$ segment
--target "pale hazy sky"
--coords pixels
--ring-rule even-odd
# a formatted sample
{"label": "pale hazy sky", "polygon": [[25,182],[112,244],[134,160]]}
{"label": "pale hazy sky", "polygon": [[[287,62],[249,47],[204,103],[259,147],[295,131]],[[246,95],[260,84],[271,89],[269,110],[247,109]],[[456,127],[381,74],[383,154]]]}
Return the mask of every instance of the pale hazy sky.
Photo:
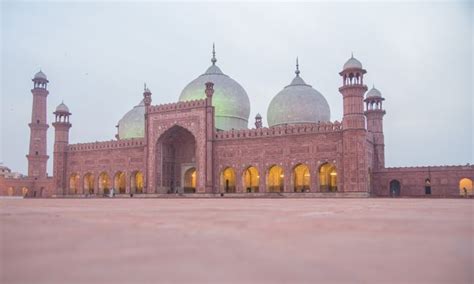
{"label": "pale hazy sky", "polygon": [[[185,85],[204,72],[210,64],[212,42],[216,43],[218,66],[247,90],[251,104],[250,125],[257,111],[263,115],[265,125],[267,108],[273,96],[294,78],[295,57],[299,55],[302,78],[325,96],[331,108],[331,120],[342,120],[342,98],[337,88],[343,83],[338,73],[352,51],[367,71],[365,82],[370,86],[374,83],[386,99],[384,106],[387,112],[384,119],[386,166],[464,164],[473,162],[473,5],[468,2],[401,2],[271,3],[137,3],[85,2],[72,4],[56,2],[2,2],[1,7],[1,118],[0,161],[15,171],[26,173],[32,100],[31,79],[40,67],[49,78],[48,120],[51,124],[55,107],[63,100],[72,111],[70,139],[71,143],[98,141],[114,139],[117,121],[142,99],[143,82],[147,83],[153,94],[153,104],[175,102]],[[48,133],[49,171],[51,175],[54,131],[51,125]]]}

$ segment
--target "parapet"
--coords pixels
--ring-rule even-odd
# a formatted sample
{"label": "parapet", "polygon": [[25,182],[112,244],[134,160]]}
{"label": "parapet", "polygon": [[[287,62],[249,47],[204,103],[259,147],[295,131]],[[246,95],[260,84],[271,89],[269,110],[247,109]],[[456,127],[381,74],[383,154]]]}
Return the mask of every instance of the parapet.
{"label": "parapet", "polygon": [[165,112],[172,111],[188,109],[203,107],[207,107],[207,99],[205,98],[206,99],[193,100],[180,102],[164,104],[157,105],[151,106],[148,110],[149,113]]}
{"label": "parapet", "polygon": [[69,152],[74,152],[89,151],[109,149],[124,148],[142,147],[146,144],[143,138],[132,138],[130,139],[113,140],[107,141],[99,141],[88,143],[83,143],[71,144],[67,147]]}
{"label": "parapet", "polygon": [[456,170],[474,170],[474,165],[467,164],[465,165],[450,165],[428,166],[420,166],[398,167],[387,167],[379,170],[382,172],[385,171],[389,172],[406,171],[435,171]]}
{"label": "parapet", "polygon": [[288,125],[269,127],[249,129],[235,130],[221,131],[217,131],[215,137],[216,140],[238,139],[245,138],[253,138],[268,137],[283,136],[305,134],[321,133],[338,132],[342,131],[342,124],[337,121],[333,122],[329,122],[313,123],[292,125]]}

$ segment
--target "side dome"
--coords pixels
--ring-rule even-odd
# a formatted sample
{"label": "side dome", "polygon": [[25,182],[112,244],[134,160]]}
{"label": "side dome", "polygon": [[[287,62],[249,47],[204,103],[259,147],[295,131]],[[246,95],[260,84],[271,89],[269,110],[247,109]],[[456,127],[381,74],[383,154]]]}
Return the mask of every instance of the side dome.
{"label": "side dome", "polygon": [[118,139],[142,138],[144,137],[145,119],[145,105],[143,99],[139,104],[129,111],[119,120],[118,125]]}
{"label": "side dome", "polygon": [[248,122],[250,114],[250,102],[247,94],[243,87],[237,82],[222,72],[216,64],[215,51],[213,46],[212,65],[207,69],[205,73],[189,83],[182,91],[178,101],[187,101],[201,99],[205,99],[205,83],[210,82],[214,83],[214,93],[212,97],[212,104],[215,108],[215,127],[222,130],[239,129],[244,129],[248,128]]}
{"label": "side dome", "polygon": [[380,91],[373,86],[366,94],[366,98],[377,97],[382,97],[382,95]]}
{"label": "side dome", "polygon": [[323,95],[312,87],[312,86],[305,83],[303,79],[299,75],[299,66],[297,61],[296,77],[292,80],[291,84],[287,86],[274,97],[270,103],[267,113],[267,120],[270,127],[281,125],[290,124],[311,123],[326,122],[330,120],[330,107]]}
{"label": "side dome", "polygon": [[351,54],[351,58],[348,60],[346,62],[343,67],[343,70],[350,69],[363,69],[362,63],[360,61],[353,57],[353,54]]}

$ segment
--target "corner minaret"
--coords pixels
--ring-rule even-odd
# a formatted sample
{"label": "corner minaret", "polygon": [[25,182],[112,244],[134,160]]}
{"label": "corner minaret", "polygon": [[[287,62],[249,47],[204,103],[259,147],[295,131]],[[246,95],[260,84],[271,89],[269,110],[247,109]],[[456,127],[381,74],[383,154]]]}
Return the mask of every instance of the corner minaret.
{"label": "corner minaret", "polygon": [[366,97],[364,101],[366,104],[366,108],[365,115],[367,119],[367,130],[373,134],[374,152],[373,169],[379,169],[384,168],[384,145],[383,122],[383,117],[386,113],[381,103],[385,100],[382,96],[381,92],[373,86],[372,89],[367,92]]}
{"label": "corner minaret", "polygon": [[72,126],[69,121],[69,117],[71,114],[68,107],[62,102],[62,103],[58,105],[54,113],[55,117],[55,122],[52,124],[55,129],[55,140],[54,144],[53,165],[54,188],[57,190],[56,194],[61,195],[67,194],[66,190],[67,188],[66,163],[67,165],[67,148],[69,141],[69,130]]}
{"label": "corner minaret", "polygon": [[366,72],[366,70],[362,68],[362,64],[352,55],[350,59],[344,64],[343,69],[339,74],[343,77],[343,86],[339,88],[339,90],[343,97],[343,129],[365,129],[365,121],[363,101],[365,92],[367,91],[367,87],[363,83],[363,77]]}
{"label": "corner minaret", "polygon": [[367,91],[367,87],[363,83],[363,77],[366,72],[363,68],[361,62],[352,56],[343,66],[343,70],[339,73],[343,79],[343,85],[338,89],[343,97],[343,158],[342,163],[343,175],[342,185],[343,191],[350,192],[369,192],[368,177],[368,161],[366,153],[367,147],[367,135],[365,125],[364,105],[363,101],[365,92]]}
{"label": "corner minaret", "polygon": [[47,151],[47,130],[49,126],[47,123],[46,111],[47,105],[47,97],[49,93],[47,89],[47,85],[49,82],[45,74],[40,70],[33,78],[34,87],[31,91],[33,95],[33,99],[31,123],[29,124],[30,130],[30,135],[29,154],[26,156],[28,160],[28,176],[36,180],[41,179],[45,179],[47,176],[47,162],[48,158]]}
{"label": "corner minaret", "polygon": [[[149,116],[149,111],[152,101],[152,94],[149,88],[147,86],[145,82],[144,84],[143,101],[145,105],[145,129],[144,134],[145,144],[149,149],[148,145],[149,141],[149,123],[150,123],[148,118]],[[149,192],[147,191],[153,192],[153,188],[148,188],[148,181],[146,175],[144,175],[144,183],[145,187],[143,188],[143,192]],[[145,151],[145,161],[148,161],[148,157],[152,154],[147,151]],[[147,173],[148,173],[148,169],[149,167],[147,162],[144,163],[145,171]]]}

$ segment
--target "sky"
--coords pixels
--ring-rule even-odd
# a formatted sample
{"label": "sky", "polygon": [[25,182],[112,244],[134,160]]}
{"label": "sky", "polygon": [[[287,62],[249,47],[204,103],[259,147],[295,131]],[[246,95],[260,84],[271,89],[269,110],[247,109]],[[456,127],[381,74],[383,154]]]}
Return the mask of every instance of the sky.
{"label": "sky", "polygon": [[[216,44],[217,65],[228,75],[241,84],[249,95],[251,106],[249,126],[253,126],[255,114],[262,114],[265,126],[267,109],[272,98],[294,78],[295,58],[299,57],[301,77],[324,95],[330,106],[332,121],[342,120],[342,97],[338,90],[342,83],[339,73],[352,51],[367,71],[364,81],[370,88],[374,84],[383,93],[385,113],[384,124],[386,167],[473,164],[473,71],[474,5],[468,2],[334,2],[284,3],[278,2],[244,3],[90,2],[71,3],[38,1],[33,2],[1,1],[0,110],[0,161],[15,171],[26,173],[32,101],[32,76],[41,69],[49,78],[48,123],[52,124],[54,108],[64,100],[72,113],[71,119],[70,143],[115,140],[116,125],[122,116],[142,99],[144,81],[152,92],[153,104],[176,102],[183,88],[210,66],[212,43]],[[48,131],[48,173],[52,173],[54,129],[51,125]]]}

